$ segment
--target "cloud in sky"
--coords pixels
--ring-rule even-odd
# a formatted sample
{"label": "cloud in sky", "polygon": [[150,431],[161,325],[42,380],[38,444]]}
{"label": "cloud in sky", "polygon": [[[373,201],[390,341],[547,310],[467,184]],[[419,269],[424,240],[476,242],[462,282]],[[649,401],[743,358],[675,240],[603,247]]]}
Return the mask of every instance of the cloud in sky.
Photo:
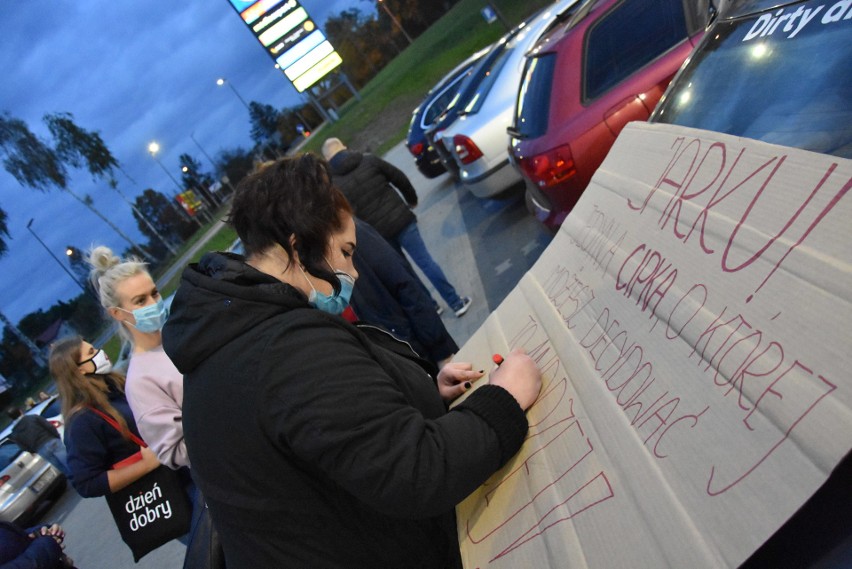
{"label": "cloud in sky", "polygon": [[[118,173],[119,188],[132,199],[149,187],[171,196],[176,190],[174,183],[146,151],[149,141],[156,140],[163,148],[158,156],[163,166],[179,180],[179,154],[188,153],[209,169],[210,164],[190,137],[191,133],[211,157],[224,149],[251,147],[247,110],[229,88],[216,86],[216,78],[226,77],[246,101],[256,101],[280,108],[304,102],[226,0],[206,0],[202,2],[106,2],[38,0],[23,2],[0,2],[0,32],[6,47],[0,54],[4,85],[0,109],[27,122],[36,135],[50,137],[41,117],[48,113],[70,112],[79,126],[99,133],[130,178]],[[128,245],[102,221],[68,195],[58,190],[43,193],[20,186],[13,177],[0,169],[0,206],[9,214],[9,252],[0,261],[0,308],[14,323],[28,313],[77,296],[79,288],[25,227],[31,218],[33,230],[61,260],[66,245],[87,248],[93,244],[105,244],[120,252]],[[68,185],[76,194],[92,196],[97,207],[134,240],[144,241],[127,203],[103,181],[92,180],[86,171],[73,171]],[[373,3],[362,0],[301,0],[313,19],[322,24],[328,16],[352,7],[370,13]]]}

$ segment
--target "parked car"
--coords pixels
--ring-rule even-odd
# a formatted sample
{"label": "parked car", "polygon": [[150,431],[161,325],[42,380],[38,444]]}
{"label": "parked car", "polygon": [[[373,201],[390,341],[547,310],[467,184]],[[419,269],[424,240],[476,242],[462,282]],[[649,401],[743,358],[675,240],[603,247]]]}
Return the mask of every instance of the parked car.
{"label": "parked car", "polygon": [[[62,438],[64,431],[64,419],[61,413],[61,402],[58,395],[52,395],[50,398],[40,402],[24,413],[28,415],[33,414],[40,415],[46,419],[55,427]],[[0,440],[7,438],[11,433],[17,420],[11,423],[4,429],[0,433]]]}
{"label": "parked car", "polygon": [[0,441],[0,520],[26,526],[37,520],[65,490],[67,486],[66,477],[42,457],[22,450],[17,444],[7,438]]}
{"label": "parked car", "polygon": [[[668,87],[650,118],[650,122],[673,124],[718,132],[850,159],[852,155],[852,25],[852,7],[849,2],[826,2],[822,0],[755,0],[722,6],[719,15]],[[847,454],[816,493],[759,549],[741,567],[747,569],[770,567],[849,567],[852,559],[852,525],[837,520],[848,520],[851,506],[852,455]]]}
{"label": "parked car", "polygon": [[419,171],[427,178],[434,178],[447,171],[434,147],[425,136],[425,131],[446,108],[453,99],[466,76],[470,73],[477,61],[488,52],[490,48],[486,48],[475,53],[466,59],[443,77],[427,94],[423,100],[413,112],[406,139],[406,145],[409,151],[415,158],[415,163]]}
{"label": "parked car", "polygon": [[27,411],[26,414],[30,414],[39,415],[43,417],[56,428],[59,433],[60,437],[63,437],[65,424],[64,419],[61,413],[61,401],[58,395],[54,395],[49,398],[36,404],[33,408]]}
{"label": "parked car", "polygon": [[542,39],[527,59],[517,98],[514,120],[509,130],[509,153],[516,169],[526,179],[527,205],[538,219],[552,229],[558,228],[589,182],[624,126],[631,120],[647,120],[668,84],[701,37],[714,12],[709,0],[586,0],[570,20]]}
{"label": "parked car", "polygon": [[494,66],[501,58],[509,42],[525,28],[526,21],[507,33],[496,42],[463,79],[457,92],[444,111],[425,129],[424,133],[428,142],[436,152],[445,168],[455,180],[459,180],[459,171],[458,166],[449,149],[444,146],[442,139],[443,131],[458,118],[460,110],[464,108],[476,94],[480,83],[490,75]]}
{"label": "parked car", "polygon": [[[651,122],[668,123],[725,133],[852,159],[852,6],[847,2],[757,0],[752,2],[727,6],[670,85],[651,117]],[[819,15],[789,27],[774,23],[796,12]],[[815,12],[821,5],[823,13]]]}
{"label": "parked car", "polygon": [[449,149],[459,169],[459,179],[475,196],[485,198],[495,196],[522,182],[521,175],[510,166],[506,149],[507,141],[506,129],[511,123],[526,53],[550,28],[569,18],[578,0],[559,0],[536,15],[511,39],[507,41],[501,55],[493,64],[489,73],[478,86],[475,93],[466,104],[459,109],[457,120],[445,128],[441,136],[444,147]]}

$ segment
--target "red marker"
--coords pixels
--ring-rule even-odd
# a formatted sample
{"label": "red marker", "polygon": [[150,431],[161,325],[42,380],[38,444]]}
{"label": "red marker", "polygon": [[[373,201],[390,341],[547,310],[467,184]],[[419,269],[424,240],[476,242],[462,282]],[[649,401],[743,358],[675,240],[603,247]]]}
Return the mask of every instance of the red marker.
{"label": "red marker", "polygon": [[495,353],[492,357],[493,362],[498,366],[499,366],[503,363],[504,359],[500,354]]}

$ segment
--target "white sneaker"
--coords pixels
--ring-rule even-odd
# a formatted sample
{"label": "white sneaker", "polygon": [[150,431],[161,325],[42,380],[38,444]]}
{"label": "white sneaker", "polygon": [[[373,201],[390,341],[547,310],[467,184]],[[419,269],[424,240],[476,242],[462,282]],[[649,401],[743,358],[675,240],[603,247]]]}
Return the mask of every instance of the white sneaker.
{"label": "white sneaker", "polygon": [[467,313],[472,302],[472,299],[469,297],[463,297],[462,299],[463,303],[461,307],[455,310],[455,316],[460,317]]}

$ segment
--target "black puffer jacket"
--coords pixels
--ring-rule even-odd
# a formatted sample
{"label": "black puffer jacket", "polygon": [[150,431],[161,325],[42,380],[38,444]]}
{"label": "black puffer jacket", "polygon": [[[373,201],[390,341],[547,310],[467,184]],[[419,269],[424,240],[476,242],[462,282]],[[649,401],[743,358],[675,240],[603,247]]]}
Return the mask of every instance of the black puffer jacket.
{"label": "black puffer jacket", "polygon": [[518,451],[527,431],[526,417],[514,399],[504,389],[486,384],[448,413],[433,382],[406,345],[379,331],[364,331],[341,319],[310,307],[302,293],[248,266],[236,255],[213,253],[186,269],[163,333],[165,350],[185,377],[183,426],[193,470],[223,541],[228,569],[280,567],[364,568],[368,567],[419,568],[460,567],[452,509]]}
{"label": "black puffer jacket", "polygon": [[362,219],[372,226],[386,239],[391,239],[417,219],[411,210],[418,202],[416,191],[404,173],[393,165],[373,155],[344,150],[336,154],[329,162],[333,176],[333,182],[342,192],[350,203],[356,216]]}
{"label": "black puffer jacket", "polygon": [[360,219],[356,219],[357,245],[354,254],[354,263],[359,275],[351,300],[351,305],[358,318],[367,322],[380,325],[396,337],[409,343],[420,356],[436,363],[447,358],[458,351],[458,347],[435,310],[435,303],[406,260],[371,227]]}

